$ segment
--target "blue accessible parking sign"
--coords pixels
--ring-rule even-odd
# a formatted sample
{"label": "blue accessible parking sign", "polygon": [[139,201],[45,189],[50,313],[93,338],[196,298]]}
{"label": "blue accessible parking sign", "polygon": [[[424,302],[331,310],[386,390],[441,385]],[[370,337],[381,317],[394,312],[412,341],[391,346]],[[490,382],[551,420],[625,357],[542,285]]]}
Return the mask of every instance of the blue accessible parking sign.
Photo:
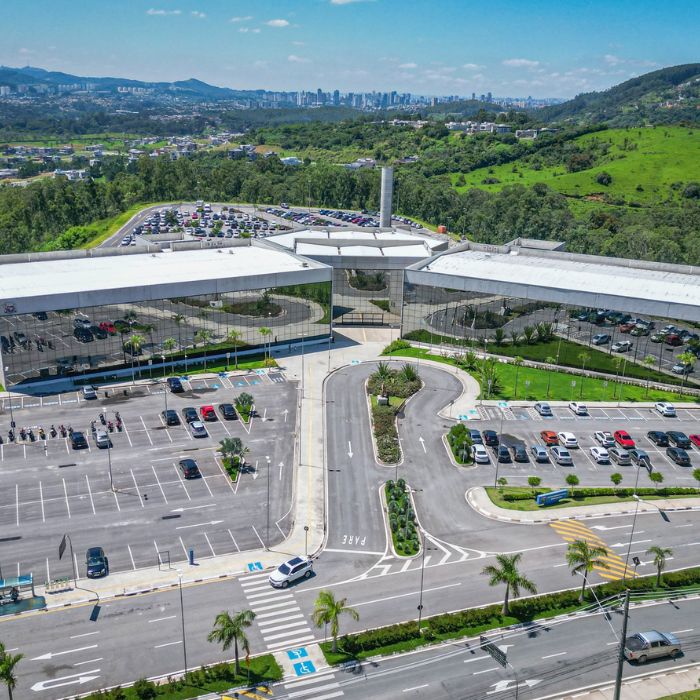
{"label": "blue accessible parking sign", "polygon": [[308,653],[306,649],[302,647],[303,648],[299,648],[291,649],[287,651],[288,658],[291,660],[303,658],[308,657]]}
{"label": "blue accessible parking sign", "polygon": [[310,661],[303,661],[305,662],[300,662],[293,665],[296,676],[303,676],[315,673],[316,671],[314,664]]}

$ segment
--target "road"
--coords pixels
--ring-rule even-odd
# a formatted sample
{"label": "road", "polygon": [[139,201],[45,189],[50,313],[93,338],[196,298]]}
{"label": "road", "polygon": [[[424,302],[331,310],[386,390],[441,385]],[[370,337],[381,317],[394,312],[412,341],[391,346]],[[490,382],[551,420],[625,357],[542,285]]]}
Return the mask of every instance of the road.
{"label": "road", "polygon": [[[253,609],[258,616],[249,634],[252,652],[276,651],[323,639],[323,630],[315,629],[309,620],[319,590],[330,588],[360,612],[360,621],[342,620],[343,633],[415,618],[421,578],[421,558],[402,560],[388,552],[378,488],[395,470],[375,464],[366,415],[364,380],[373,366],[360,365],[336,371],[327,381],[328,546],[315,562],[315,577],[283,591],[270,589],[264,573],[183,588],[188,664],[191,668],[228,657],[205,640],[216,614],[223,609]],[[567,526],[573,531],[547,525],[521,526],[482,519],[466,503],[463,492],[485,475],[452,466],[440,441],[446,422],[434,416],[435,409],[448,404],[459,392],[458,382],[449,372],[420,366],[426,388],[409,402],[400,423],[404,461],[398,471],[415,490],[418,516],[428,535],[423,577],[425,616],[499,601],[503,590],[491,588],[481,572],[497,552],[523,552],[522,569],[542,593],[576,586],[564,559],[566,544],[572,537],[603,541],[619,559],[611,572],[595,571],[590,581],[601,582],[605,573],[619,579],[631,532],[631,516],[603,517]],[[36,696],[51,699],[149,676],[173,674],[184,667],[178,590],[174,589],[104,602],[96,622],[90,622],[91,605],[0,619],[0,635],[8,648],[18,648],[28,659],[18,666],[18,697],[35,697],[27,689],[44,681]],[[494,684],[513,678],[461,642],[446,648],[462,654],[469,665],[455,664],[444,648],[382,662],[376,667],[365,663],[366,679],[335,672],[327,684],[352,697],[396,697],[397,687],[421,697],[485,697]],[[532,629],[517,638],[508,654],[515,668],[527,672],[520,680],[538,680],[525,698],[573,688],[611,675],[608,656],[600,646],[615,640],[609,625],[599,617],[586,618],[573,646],[571,628]],[[669,570],[697,563],[698,542],[694,541],[700,518],[696,511],[671,512],[668,524],[654,513],[639,516],[630,552],[641,558],[640,573],[653,573],[653,566],[645,551],[656,542],[673,549]],[[679,612],[667,604],[653,608],[673,618],[639,618],[639,627],[655,626],[674,631],[691,628],[696,609],[679,602]],[[653,667],[697,661],[692,638],[685,658]],[[274,691],[278,697],[296,690],[292,681]],[[638,670],[628,665],[627,675]]]}

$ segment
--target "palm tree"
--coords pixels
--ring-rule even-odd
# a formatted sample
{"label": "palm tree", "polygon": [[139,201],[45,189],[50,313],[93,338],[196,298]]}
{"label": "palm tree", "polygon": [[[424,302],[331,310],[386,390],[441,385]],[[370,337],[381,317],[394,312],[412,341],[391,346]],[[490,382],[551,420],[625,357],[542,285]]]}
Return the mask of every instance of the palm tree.
{"label": "palm tree", "polygon": [[164,339],[162,344],[163,348],[166,352],[170,352],[176,348],[178,344],[176,339],[172,337],[169,337]]}
{"label": "palm tree", "polygon": [[13,655],[5,651],[4,645],[0,642],[0,681],[4,683],[8,690],[9,699],[13,700],[13,691],[16,685],[15,667],[23,657],[23,654]]}
{"label": "palm tree", "polygon": [[[259,328],[259,332],[263,339],[263,345],[267,341],[269,349],[269,342],[268,337],[272,335],[272,330],[268,327],[262,326],[264,327]],[[267,350],[265,350],[265,359],[267,359],[269,355]]]}
{"label": "palm tree", "polygon": [[[656,358],[652,355],[646,355],[642,361],[643,365],[650,370],[655,366],[656,362]],[[649,372],[647,375],[646,388],[646,395],[648,396],[650,381],[651,377]]]}
{"label": "palm tree", "polygon": [[660,586],[662,572],[665,567],[666,561],[667,558],[673,555],[672,549],[654,545],[647,550],[645,554],[654,555],[653,563],[657,569],[657,574],[656,587]]}
{"label": "palm tree", "polygon": [[579,398],[583,398],[583,390],[585,374],[585,368],[586,364],[590,359],[590,353],[586,352],[580,352],[577,357],[581,361],[582,369],[582,375],[581,379],[580,388]]}
{"label": "palm tree", "polygon": [[181,327],[182,323],[187,319],[183,314],[178,314],[172,315],[171,320],[176,324],[178,331],[178,345],[182,348],[181,335]]}
{"label": "palm tree", "polygon": [[613,359],[616,371],[615,384],[615,390],[613,393],[613,397],[614,399],[616,394],[619,387],[618,380],[621,368],[623,363],[623,358],[620,356],[618,356]]}
{"label": "palm tree", "polygon": [[513,555],[503,554],[497,554],[496,559],[499,566],[490,565],[483,568],[482,574],[489,577],[489,585],[494,586],[500,584],[506,584],[506,589],[502,611],[502,615],[506,616],[510,614],[509,599],[511,592],[514,598],[519,597],[521,588],[533,594],[537,592],[535,584],[521,574],[518,570],[517,565],[522,557],[522,553],[518,553]]}
{"label": "palm tree", "polygon": [[326,624],[330,624],[332,640],[332,649],[333,653],[337,653],[337,639],[339,632],[339,619],[342,614],[349,614],[355,621],[359,620],[359,615],[356,610],[346,605],[348,599],[344,598],[336,600],[331,591],[321,591],[318,596],[312,616],[313,623],[319,628]]}
{"label": "palm tree", "polygon": [[517,398],[518,384],[518,375],[520,366],[524,363],[524,358],[520,356],[515,356],[512,362],[516,369],[515,378],[515,386],[514,397]]}
{"label": "palm tree", "polygon": [[132,382],[134,378],[134,360],[136,355],[140,353],[142,346],[146,339],[141,335],[132,333],[129,338],[127,342],[130,349],[131,358],[132,378]]}
{"label": "palm tree", "polygon": [[568,565],[570,566],[572,575],[582,574],[583,578],[583,582],[579,598],[579,602],[583,601],[589,573],[595,568],[609,569],[609,564],[602,558],[609,554],[608,550],[603,546],[597,545],[592,545],[585,541],[581,540],[576,540],[568,545],[566,557]]}
{"label": "palm tree", "polygon": [[687,371],[683,371],[683,376],[682,380],[681,389],[683,389],[685,385],[688,375],[693,368],[698,358],[692,353],[687,351],[679,354],[676,358],[680,364],[684,366]]}
{"label": "palm tree", "polygon": [[546,398],[549,398],[551,379],[552,369],[556,362],[556,358],[552,356],[549,356],[544,359],[547,366],[548,364],[547,383]]}
{"label": "palm tree", "polygon": [[223,652],[228,650],[233,642],[234,647],[235,669],[236,676],[240,674],[239,645],[248,654],[250,650],[249,642],[244,630],[250,627],[257,614],[250,610],[243,610],[233,614],[225,611],[217,614],[214,627],[207,637],[209,642],[221,643]]}
{"label": "palm tree", "polygon": [[203,328],[195,331],[194,338],[195,342],[201,342],[205,346],[204,351],[204,368],[206,371],[207,359],[207,354],[206,345],[211,338],[212,334],[208,329]]}
{"label": "palm tree", "polygon": [[227,334],[226,338],[229,343],[233,346],[234,350],[234,358],[235,368],[238,368],[237,354],[237,350],[242,336],[242,332],[236,329],[230,329]]}

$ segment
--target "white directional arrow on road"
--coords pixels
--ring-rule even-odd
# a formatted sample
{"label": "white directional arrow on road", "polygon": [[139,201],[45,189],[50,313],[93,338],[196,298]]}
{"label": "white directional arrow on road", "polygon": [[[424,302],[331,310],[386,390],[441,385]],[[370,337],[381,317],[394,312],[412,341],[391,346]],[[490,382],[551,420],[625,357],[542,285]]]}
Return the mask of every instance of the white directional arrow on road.
{"label": "white directional arrow on road", "polygon": [[285,409],[283,412],[285,424],[287,422],[288,410],[289,409]]}
{"label": "white directional arrow on road", "polygon": [[627,525],[613,526],[596,525],[589,528],[595,530],[607,531],[621,529],[630,528],[633,526],[630,524]]}
{"label": "white directional arrow on road", "polygon": [[188,507],[180,507],[176,509],[170,511],[174,513],[179,513],[183,512],[187,510],[195,510],[203,508],[215,507],[217,505],[212,503],[213,504],[206,504],[198,506]]}
{"label": "white directional arrow on road", "polygon": [[214,525],[223,523],[225,521],[219,520],[218,521],[214,521],[203,523],[180,526],[174,529],[184,529],[203,526],[210,525]]}
{"label": "white directional arrow on road", "polygon": [[652,540],[650,539],[646,539],[644,540],[640,540],[634,541],[630,543],[617,543],[610,546],[615,547],[625,547],[630,545],[630,544],[634,545],[639,544],[652,542]]}
{"label": "white directional arrow on road", "polygon": [[88,650],[93,648],[97,648],[97,644],[92,645],[79,648],[56,652],[50,652],[37,657],[32,658],[33,661],[40,660],[47,660],[52,658],[56,656]]}
{"label": "white directional arrow on road", "polygon": [[351,443],[352,442],[348,441],[348,457],[352,459],[353,455]]}
{"label": "white directional arrow on road", "polygon": [[89,674],[99,674],[100,669],[96,669],[90,671],[57,678],[40,681],[31,686],[31,690],[36,692],[45,690],[49,690],[63,686],[74,684],[82,684],[93,680],[100,677],[97,675],[86,675]]}
{"label": "white directional arrow on road", "polygon": [[[515,688],[515,680],[501,680],[490,686],[494,689],[487,692],[487,696]],[[518,683],[518,687],[524,687],[530,688],[542,681],[539,679],[529,679]]]}
{"label": "white directional arrow on road", "polygon": [[423,449],[424,453],[428,453],[427,452],[424,439],[422,437],[419,437],[419,442],[420,442]]}

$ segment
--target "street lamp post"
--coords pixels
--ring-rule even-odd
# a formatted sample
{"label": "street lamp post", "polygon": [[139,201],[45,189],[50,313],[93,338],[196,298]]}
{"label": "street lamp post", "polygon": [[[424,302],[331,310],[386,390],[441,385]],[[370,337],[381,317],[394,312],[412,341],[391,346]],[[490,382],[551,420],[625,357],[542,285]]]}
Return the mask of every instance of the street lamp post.
{"label": "street lamp post", "polygon": [[309,526],[305,524],[304,528],[305,536],[305,557],[308,558],[308,538]]}
{"label": "street lamp post", "polygon": [[178,570],[179,592],[180,599],[181,619],[182,639],[183,647],[184,667],[184,671],[186,675],[188,667],[187,658],[186,643],[185,628],[184,607],[182,583],[182,572]]}
{"label": "street lamp post", "polygon": [[111,438],[110,438],[107,446],[108,464],[108,468],[110,485],[110,489],[113,493],[115,491],[113,483],[112,465],[111,460],[111,446],[112,448]]}
{"label": "street lamp post", "polygon": [[269,455],[265,457],[267,464],[267,508],[266,531],[266,549],[269,550],[270,546],[270,480],[271,460]]}
{"label": "street lamp post", "polygon": [[[167,401],[167,378],[164,377],[163,382],[163,386],[164,400],[166,415],[167,413],[168,408]],[[164,375],[165,373],[165,355],[161,355],[164,367]],[[167,419],[167,414],[166,416],[166,421]]]}
{"label": "street lamp post", "polygon": [[434,547],[428,548],[426,545],[425,534],[421,529],[422,548],[421,567],[420,582],[419,603],[417,607],[418,611],[418,631],[420,635],[423,607],[423,599],[424,577],[425,562],[426,550],[429,549],[433,551],[437,549]]}
{"label": "street lamp post", "polygon": [[[10,411],[11,421],[11,427],[13,431],[16,426],[13,414],[12,395],[9,391],[9,396],[8,398]],[[5,373],[6,375],[9,370],[9,366],[5,366]]]}
{"label": "street lamp post", "polygon": [[301,369],[301,399],[305,398],[304,397],[304,386],[305,364],[304,341],[305,334],[303,332],[301,335],[302,366]]}
{"label": "street lamp post", "polygon": [[501,408],[501,414],[499,434],[498,444],[498,448],[496,454],[496,470],[495,474],[494,489],[498,484],[498,475],[500,459],[500,448],[502,441],[502,435],[504,415],[503,408]]}

